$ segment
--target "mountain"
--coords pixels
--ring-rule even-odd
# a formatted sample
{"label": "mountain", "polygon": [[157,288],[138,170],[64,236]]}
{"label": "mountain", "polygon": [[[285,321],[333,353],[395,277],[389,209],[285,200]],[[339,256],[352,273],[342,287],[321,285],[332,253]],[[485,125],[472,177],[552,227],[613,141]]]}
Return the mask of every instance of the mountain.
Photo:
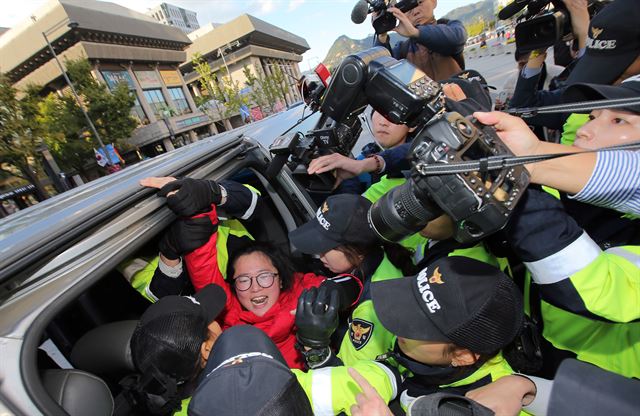
{"label": "mountain", "polygon": [[463,24],[467,25],[479,19],[480,18],[486,22],[488,22],[496,19],[495,14],[495,0],[484,0],[454,9],[448,13],[443,17],[452,20],[459,20],[463,22]]}
{"label": "mountain", "polygon": [[[328,68],[336,68],[341,61],[347,56],[369,48],[373,46],[374,38],[373,34],[364,39],[358,40],[352,39],[346,35],[342,35],[335,40],[323,62]],[[391,33],[391,44],[393,45],[403,37],[395,33]]]}
{"label": "mountain", "polygon": [[[334,42],[323,61],[326,66],[330,68],[335,68],[341,62],[343,58],[351,54],[370,48],[373,44],[373,34],[362,40],[352,39],[344,35],[339,36]],[[484,0],[457,8],[452,10],[443,17],[449,19],[454,19],[461,20],[465,26],[481,18],[486,22],[491,21],[495,19],[495,0]],[[404,38],[393,32],[391,34],[391,45]]]}

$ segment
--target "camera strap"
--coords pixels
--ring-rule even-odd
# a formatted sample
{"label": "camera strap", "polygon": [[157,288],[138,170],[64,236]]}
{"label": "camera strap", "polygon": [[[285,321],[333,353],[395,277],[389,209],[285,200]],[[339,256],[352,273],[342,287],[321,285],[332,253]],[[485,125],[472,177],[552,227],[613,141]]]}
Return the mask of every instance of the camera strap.
{"label": "camera strap", "polygon": [[492,170],[498,170],[515,166],[543,161],[551,159],[585,153],[593,153],[602,151],[623,150],[635,150],[640,149],[640,143],[631,143],[622,145],[614,146],[591,150],[587,150],[580,152],[568,152],[552,154],[525,156],[509,156],[505,155],[497,156],[492,156],[471,161],[449,163],[425,164],[421,166],[419,170],[422,175],[427,176],[431,176],[449,174],[456,174],[474,171],[478,171],[482,173]]}
{"label": "camera strap", "polygon": [[591,110],[617,108],[640,105],[640,97],[633,97],[629,98],[596,100],[594,101],[585,101],[573,103],[566,103],[541,107],[517,108],[510,109],[503,111],[509,114],[519,116],[523,118],[529,118],[541,114],[590,112]]}

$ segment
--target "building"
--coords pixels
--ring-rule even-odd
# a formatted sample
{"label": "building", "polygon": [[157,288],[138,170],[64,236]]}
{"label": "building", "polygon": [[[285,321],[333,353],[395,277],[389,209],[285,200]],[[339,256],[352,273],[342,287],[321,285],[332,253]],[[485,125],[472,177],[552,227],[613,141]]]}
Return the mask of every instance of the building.
{"label": "building", "polygon": [[92,65],[94,76],[111,88],[124,81],[137,100],[131,114],[140,122],[130,141],[142,157],[155,155],[217,132],[208,116],[198,110],[178,67],[188,58],[185,50],[191,42],[184,32],[176,28],[159,23],[150,17],[113,3],[91,0],[51,0],[29,19],[0,36],[0,71],[7,74],[18,90],[30,84],[44,85],[47,90],[60,91],[67,88],[61,72],[49,51],[43,32],[47,35],[61,61],[86,57]]}
{"label": "building", "polygon": [[[192,44],[186,49],[187,59],[180,67],[183,77],[194,95],[199,96],[203,94],[200,82],[201,76],[195,71],[191,62],[196,54],[201,54],[211,67],[215,77],[219,81],[224,74],[229,73],[233,82],[239,84],[242,93],[249,93],[245,85],[246,79],[243,70],[247,66],[254,75],[262,74],[271,75],[276,66],[285,74],[285,80],[282,86],[285,93],[285,102],[281,103],[278,108],[282,108],[302,99],[295,85],[301,76],[298,64],[302,59],[302,53],[310,49],[308,43],[302,38],[250,15],[244,14],[223,25],[209,24],[196,31],[189,34]],[[251,110],[254,119],[261,118],[265,113],[264,109],[254,106]],[[240,121],[239,114],[231,119],[232,126],[236,126]]]}
{"label": "building", "polygon": [[186,33],[189,33],[199,28],[200,28],[196,12],[166,3],[162,3],[146,12],[147,15],[152,17],[160,23],[180,28],[182,30]]}

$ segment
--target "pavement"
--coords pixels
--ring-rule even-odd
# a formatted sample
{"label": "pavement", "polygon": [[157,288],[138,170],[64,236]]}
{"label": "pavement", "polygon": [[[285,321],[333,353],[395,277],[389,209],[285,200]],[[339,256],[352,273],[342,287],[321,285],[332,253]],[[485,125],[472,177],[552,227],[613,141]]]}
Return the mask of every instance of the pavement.
{"label": "pavement", "polygon": [[494,99],[500,92],[505,81],[517,72],[517,68],[514,56],[515,47],[515,43],[504,45],[504,42],[497,42],[496,39],[489,39],[487,49],[481,49],[476,47],[476,51],[469,51],[473,47],[465,49],[465,57],[466,69],[474,69],[484,76],[487,81],[488,85],[495,87],[497,89],[492,91],[492,95]]}

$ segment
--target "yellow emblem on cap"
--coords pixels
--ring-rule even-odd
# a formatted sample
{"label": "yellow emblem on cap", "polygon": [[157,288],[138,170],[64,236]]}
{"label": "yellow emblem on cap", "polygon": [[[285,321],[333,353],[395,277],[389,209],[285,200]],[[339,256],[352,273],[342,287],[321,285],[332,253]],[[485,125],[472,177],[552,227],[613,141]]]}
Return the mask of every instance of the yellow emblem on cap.
{"label": "yellow emblem on cap", "polygon": [[322,206],[321,209],[322,213],[327,213],[325,212],[329,211],[329,207],[326,201],[325,201]]}
{"label": "yellow emblem on cap", "polygon": [[592,27],[593,38],[595,39],[599,37],[599,36],[603,31],[605,29],[601,28]]}
{"label": "yellow emblem on cap", "polygon": [[459,78],[463,79],[467,79],[469,77],[469,73],[467,72],[461,74],[460,73]]}
{"label": "yellow emblem on cap", "polygon": [[440,272],[439,271],[439,265],[434,271],[433,275],[430,277],[429,278],[429,283],[432,284],[442,284],[445,282],[442,280],[442,276]]}

